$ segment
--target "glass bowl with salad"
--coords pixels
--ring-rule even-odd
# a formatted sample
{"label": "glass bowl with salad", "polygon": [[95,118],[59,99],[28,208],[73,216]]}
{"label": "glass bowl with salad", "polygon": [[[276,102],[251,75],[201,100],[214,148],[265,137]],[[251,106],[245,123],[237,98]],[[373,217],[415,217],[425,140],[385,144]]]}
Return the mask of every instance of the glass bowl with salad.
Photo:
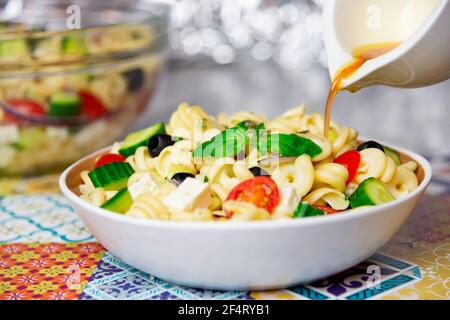
{"label": "glass bowl with salad", "polygon": [[[101,1],[24,1],[1,1],[0,48],[0,176],[42,173],[63,167],[84,155],[117,140],[148,106],[164,73],[167,56],[168,32],[168,7],[160,4],[149,4],[145,0],[126,3],[117,0]],[[70,29],[79,21],[81,29]]]}

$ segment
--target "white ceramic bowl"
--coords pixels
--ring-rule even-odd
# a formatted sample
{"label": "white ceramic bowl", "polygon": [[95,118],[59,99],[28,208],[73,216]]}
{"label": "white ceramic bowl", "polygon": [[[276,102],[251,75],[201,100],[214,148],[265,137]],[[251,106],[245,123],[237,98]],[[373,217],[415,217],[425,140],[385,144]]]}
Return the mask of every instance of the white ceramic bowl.
{"label": "white ceramic bowl", "polygon": [[84,201],[78,196],[79,172],[84,169],[91,169],[95,158],[99,155],[107,152],[109,148],[103,149],[77,162],[64,171],[60,178],[60,188],[83,221],[98,241],[110,252],[130,265],[167,281],[183,285],[202,288],[230,290],[261,290],[287,287],[311,281],[340,272],[368,258],[389,241],[409,215],[424,193],[431,180],[431,168],[429,162],[419,155],[393,146],[389,146],[401,152],[403,158],[411,158],[419,164],[420,185],[416,190],[404,198],[385,204],[349,213],[292,220],[220,223],[216,222],[178,222],[143,220],[116,214],[94,206]]}

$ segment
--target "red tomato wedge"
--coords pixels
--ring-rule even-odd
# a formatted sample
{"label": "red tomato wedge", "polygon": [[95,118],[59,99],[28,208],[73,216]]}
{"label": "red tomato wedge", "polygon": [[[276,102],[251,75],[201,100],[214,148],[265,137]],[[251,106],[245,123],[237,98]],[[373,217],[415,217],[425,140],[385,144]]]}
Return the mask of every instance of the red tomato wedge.
{"label": "red tomato wedge", "polygon": [[10,105],[14,107],[14,109],[22,113],[29,115],[44,115],[45,111],[43,107],[38,103],[34,101],[30,100],[22,99],[12,99],[7,101]]}
{"label": "red tomato wedge", "polygon": [[361,157],[359,152],[357,151],[351,150],[353,151],[348,151],[344,153],[335,159],[334,162],[342,165],[346,167],[348,172],[348,178],[346,182],[347,185],[352,182],[357,172],[360,163]]}
{"label": "red tomato wedge", "polygon": [[[43,107],[38,103],[34,101],[25,99],[11,99],[6,102],[13,107],[17,111],[25,115],[25,116],[29,116],[38,115],[38,116],[45,115],[45,111]],[[16,116],[12,114],[5,112],[4,117],[4,121],[6,122],[19,124],[23,124],[27,122],[26,120],[23,120]]]}
{"label": "red tomato wedge", "polygon": [[125,162],[126,158],[123,156],[119,154],[113,154],[109,153],[111,154],[106,154],[102,156],[98,159],[97,160],[95,164],[95,168],[111,163],[116,162]]}
{"label": "red tomato wedge", "polygon": [[87,116],[89,117],[96,118],[101,116],[108,112],[107,111],[101,100],[92,94],[86,91],[82,91],[78,93],[81,98],[82,102],[81,109],[82,110],[82,114]]}
{"label": "red tomato wedge", "polygon": [[324,206],[314,205],[314,207],[320,210],[325,212],[327,214],[333,214],[341,212],[342,211],[336,210],[328,206]]}
{"label": "red tomato wedge", "polygon": [[[270,177],[264,176],[259,176],[254,178],[244,181],[232,189],[226,200],[230,200],[241,201],[251,203],[260,208],[265,208],[270,214],[278,204],[280,200],[279,190],[276,184]],[[232,215],[232,212],[227,212],[228,217]]]}

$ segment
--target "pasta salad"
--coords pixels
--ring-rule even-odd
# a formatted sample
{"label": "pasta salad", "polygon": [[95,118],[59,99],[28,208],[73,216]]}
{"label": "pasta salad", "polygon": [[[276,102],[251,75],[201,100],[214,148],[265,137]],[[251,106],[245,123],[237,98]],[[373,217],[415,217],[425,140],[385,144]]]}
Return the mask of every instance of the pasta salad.
{"label": "pasta salad", "polygon": [[0,24],[0,31],[10,38],[0,40],[0,155],[0,175],[34,174],[56,167],[63,166],[86,154],[115,141],[132,121],[143,111],[154,94],[165,59],[164,48],[161,38],[150,26],[138,24],[126,24],[71,33],[59,33],[46,26],[35,26],[12,22]]}
{"label": "pasta salad", "polygon": [[146,129],[128,135],[123,142],[115,143],[109,152],[96,159],[95,167],[81,172],[80,196],[89,203],[117,213],[143,219],[183,221],[241,221],[300,218],[343,213],[363,207],[376,205],[395,200],[415,190],[419,183],[416,173],[418,166],[414,161],[402,161],[399,153],[374,141],[358,143],[358,131],[332,122],[329,138],[323,138],[324,121],[320,113],[305,114],[303,105],[293,109],[272,120],[255,113],[243,111],[230,115],[220,114],[216,117],[207,114],[203,108],[182,103],[171,116],[168,123],[158,123]]}

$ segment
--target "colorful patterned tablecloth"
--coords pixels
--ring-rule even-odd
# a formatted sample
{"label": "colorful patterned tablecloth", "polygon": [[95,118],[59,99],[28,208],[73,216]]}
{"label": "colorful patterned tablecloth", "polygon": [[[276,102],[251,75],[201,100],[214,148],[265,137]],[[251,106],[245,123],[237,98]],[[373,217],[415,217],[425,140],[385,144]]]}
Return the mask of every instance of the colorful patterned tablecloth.
{"label": "colorful patterned tablecloth", "polygon": [[[57,176],[48,176],[26,180],[20,179],[0,179],[0,194],[6,195],[0,199],[0,299],[145,299],[149,300],[184,299],[312,299],[316,300],[333,299],[355,300],[368,299],[450,299],[450,161],[435,158],[433,162],[435,178],[426,195],[402,228],[390,242],[376,254],[364,262],[336,275],[309,284],[283,290],[258,292],[220,291],[196,289],[169,283],[138,270],[108,253],[92,236],[63,197],[57,191]],[[374,283],[372,266],[378,266],[379,281]]]}

